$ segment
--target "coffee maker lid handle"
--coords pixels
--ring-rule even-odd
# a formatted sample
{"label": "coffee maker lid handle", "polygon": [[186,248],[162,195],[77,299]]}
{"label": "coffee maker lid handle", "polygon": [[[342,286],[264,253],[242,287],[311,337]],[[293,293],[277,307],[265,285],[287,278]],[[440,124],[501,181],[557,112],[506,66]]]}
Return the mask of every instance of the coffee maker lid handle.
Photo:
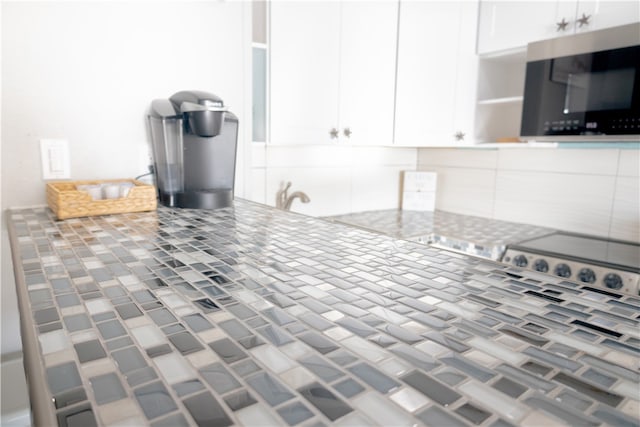
{"label": "coffee maker lid handle", "polygon": [[173,104],[169,100],[165,99],[158,99],[152,101],[151,107],[149,115],[156,118],[179,118],[182,113],[175,111]]}
{"label": "coffee maker lid handle", "polygon": [[212,102],[208,103],[205,99],[204,104],[199,104],[185,101],[180,104],[180,111],[183,113],[201,111],[213,111],[226,112],[228,111],[227,107],[223,106],[222,103]]}

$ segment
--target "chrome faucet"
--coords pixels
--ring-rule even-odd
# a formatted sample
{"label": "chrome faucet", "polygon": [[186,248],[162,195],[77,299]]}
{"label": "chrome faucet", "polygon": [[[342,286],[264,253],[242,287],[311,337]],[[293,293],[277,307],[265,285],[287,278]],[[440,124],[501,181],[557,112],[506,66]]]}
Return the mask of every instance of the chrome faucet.
{"label": "chrome faucet", "polygon": [[289,211],[293,202],[298,197],[302,203],[306,203],[310,202],[310,198],[303,192],[297,191],[288,196],[288,191],[291,186],[291,182],[287,182],[286,186],[280,190],[276,194],[276,207],[284,210]]}

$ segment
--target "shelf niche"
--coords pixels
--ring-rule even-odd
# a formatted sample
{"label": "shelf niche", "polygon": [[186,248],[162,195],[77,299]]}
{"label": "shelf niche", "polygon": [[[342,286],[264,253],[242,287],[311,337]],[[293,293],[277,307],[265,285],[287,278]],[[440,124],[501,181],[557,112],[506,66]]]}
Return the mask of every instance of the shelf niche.
{"label": "shelf niche", "polygon": [[475,124],[477,141],[481,143],[489,143],[498,141],[504,138],[518,138],[520,131],[522,106],[526,65],[526,51],[521,49],[494,54],[480,56],[478,66],[478,80],[476,117]]}

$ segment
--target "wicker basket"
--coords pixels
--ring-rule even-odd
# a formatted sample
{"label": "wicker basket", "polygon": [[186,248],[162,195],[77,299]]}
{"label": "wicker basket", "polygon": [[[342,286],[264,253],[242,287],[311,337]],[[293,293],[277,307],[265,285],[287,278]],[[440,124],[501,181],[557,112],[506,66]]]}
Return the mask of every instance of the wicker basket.
{"label": "wicker basket", "polygon": [[[117,179],[111,180],[69,181],[47,183],[46,194],[48,205],[59,220],[79,217],[105,215],[109,214],[137,212],[155,210],[157,206],[157,199],[155,187],[141,182],[129,179]],[[93,185],[107,183],[126,183],[124,182],[134,183],[127,196],[116,199],[93,200],[89,193],[77,190],[76,185]]]}

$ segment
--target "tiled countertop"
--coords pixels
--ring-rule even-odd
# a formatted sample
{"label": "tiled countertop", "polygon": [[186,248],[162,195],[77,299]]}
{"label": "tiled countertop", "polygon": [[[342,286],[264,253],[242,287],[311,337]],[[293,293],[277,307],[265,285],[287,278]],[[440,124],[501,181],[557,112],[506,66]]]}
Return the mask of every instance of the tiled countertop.
{"label": "tiled countertop", "polygon": [[507,245],[548,234],[556,230],[538,226],[454,213],[437,210],[433,212],[410,211],[395,209],[362,212],[329,217],[325,219],[354,226],[401,239],[405,239],[434,244],[444,248],[490,259],[499,260]]}
{"label": "tiled countertop", "polygon": [[280,211],[237,199],[234,207],[210,212],[160,209],[156,212],[54,221],[48,208],[16,210],[8,214],[14,256],[30,391],[38,424],[82,425],[291,425],[307,427],[325,425],[433,425],[437,426],[638,425],[639,397],[640,299],[600,291],[552,277],[369,232],[339,224]]}

